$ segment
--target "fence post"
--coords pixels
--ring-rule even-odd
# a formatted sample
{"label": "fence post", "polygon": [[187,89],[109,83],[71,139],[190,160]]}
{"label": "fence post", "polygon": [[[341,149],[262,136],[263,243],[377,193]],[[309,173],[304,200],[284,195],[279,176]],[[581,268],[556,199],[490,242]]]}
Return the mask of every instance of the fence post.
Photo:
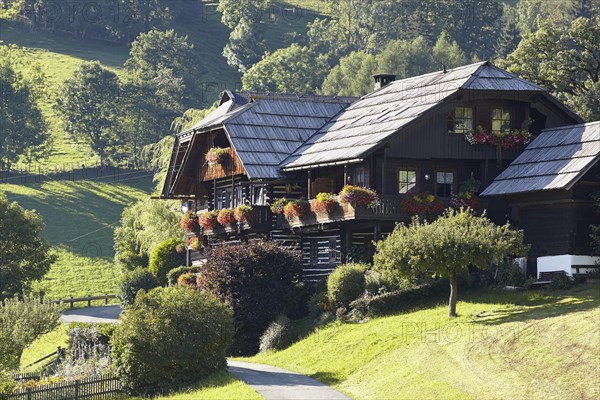
{"label": "fence post", "polygon": [[31,396],[32,388],[29,388],[28,386],[27,391],[27,400],[31,400]]}
{"label": "fence post", "polygon": [[79,400],[79,379],[77,379],[76,381],[75,379],[74,396],[74,400]]}
{"label": "fence post", "polygon": [[71,296],[70,299],[70,308],[73,308],[74,306],[73,296]]}
{"label": "fence post", "polygon": [[91,296],[88,294],[87,298],[88,306],[89,307],[91,307]]}
{"label": "fence post", "polygon": [[105,295],[104,304],[107,305],[108,303],[108,295],[106,292]]}

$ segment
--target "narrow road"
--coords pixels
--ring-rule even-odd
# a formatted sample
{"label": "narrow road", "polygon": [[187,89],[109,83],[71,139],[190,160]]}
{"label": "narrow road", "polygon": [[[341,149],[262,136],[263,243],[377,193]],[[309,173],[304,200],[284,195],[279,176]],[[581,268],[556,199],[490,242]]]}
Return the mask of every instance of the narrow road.
{"label": "narrow road", "polygon": [[235,361],[228,360],[229,372],[237,378],[249,385],[267,400],[350,400],[349,397],[314,379],[297,373],[266,365]]}
{"label": "narrow road", "polygon": [[112,305],[110,306],[95,307],[75,309],[69,309],[63,312],[60,318],[61,322],[66,324],[74,322],[95,323],[117,323],[121,310],[120,305]]}

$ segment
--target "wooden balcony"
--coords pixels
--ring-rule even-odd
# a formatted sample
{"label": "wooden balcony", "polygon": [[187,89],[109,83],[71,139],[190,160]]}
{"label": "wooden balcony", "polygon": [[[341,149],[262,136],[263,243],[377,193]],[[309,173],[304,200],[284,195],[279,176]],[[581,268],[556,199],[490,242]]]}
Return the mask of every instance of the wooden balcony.
{"label": "wooden balcony", "polygon": [[233,224],[225,226],[221,225],[217,225],[214,229],[202,228],[202,234],[209,236],[227,234],[239,234],[245,231],[252,231],[260,233],[269,232],[272,226],[272,214],[269,206],[253,206],[253,211],[252,220],[248,223],[241,223],[237,222]]}
{"label": "wooden balcony", "polygon": [[223,163],[210,165],[206,162],[200,172],[200,181],[209,181],[215,179],[219,179],[235,175],[243,174],[246,172],[233,147],[226,148],[228,154]]}
{"label": "wooden balcony", "polygon": [[[380,221],[409,222],[414,216],[403,211],[402,206],[403,196],[386,196],[380,198],[378,204],[373,207],[367,207],[353,206],[349,204],[337,205],[333,212],[329,214],[319,214],[311,213],[301,218],[296,217],[288,220],[282,215],[277,215],[276,226],[277,229],[284,229],[304,227],[308,226],[356,220],[371,221]],[[479,207],[477,211],[480,212],[487,207],[488,204],[486,199],[480,199]],[[448,207],[450,198],[442,198],[445,207]]]}

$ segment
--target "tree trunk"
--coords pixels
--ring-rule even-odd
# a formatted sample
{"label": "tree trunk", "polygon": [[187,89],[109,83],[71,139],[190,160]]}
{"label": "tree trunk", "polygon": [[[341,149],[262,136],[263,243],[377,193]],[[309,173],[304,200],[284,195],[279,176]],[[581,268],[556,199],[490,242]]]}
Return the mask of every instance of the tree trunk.
{"label": "tree trunk", "polygon": [[449,278],[450,286],[449,309],[449,317],[456,317],[456,308],[458,289],[458,283],[457,278],[455,274],[451,274]]}

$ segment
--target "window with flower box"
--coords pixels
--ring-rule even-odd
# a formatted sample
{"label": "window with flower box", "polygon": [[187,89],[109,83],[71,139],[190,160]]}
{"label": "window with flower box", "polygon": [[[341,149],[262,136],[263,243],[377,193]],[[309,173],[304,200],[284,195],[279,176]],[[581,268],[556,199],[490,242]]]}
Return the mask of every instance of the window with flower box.
{"label": "window with flower box", "polygon": [[472,131],[474,128],[474,111],[472,107],[456,107],[452,112],[449,117],[448,122],[448,131],[456,133],[464,133]]}
{"label": "window with flower box", "polygon": [[509,110],[502,108],[493,108],[492,111],[492,133],[496,134],[501,133],[506,133],[506,134],[510,133],[511,125],[511,114]]}

